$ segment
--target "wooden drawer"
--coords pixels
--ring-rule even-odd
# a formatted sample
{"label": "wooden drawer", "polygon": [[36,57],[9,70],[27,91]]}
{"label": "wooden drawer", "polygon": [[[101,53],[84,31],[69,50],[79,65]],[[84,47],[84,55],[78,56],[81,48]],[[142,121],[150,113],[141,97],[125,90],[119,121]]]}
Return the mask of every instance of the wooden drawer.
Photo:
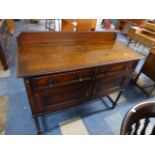
{"label": "wooden drawer", "polygon": [[98,68],[98,75],[109,75],[117,73],[128,72],[128,70],[132,70],[134,67],[135,66],[133,62],[128,62],[130,63],[120,63],[113,65],[115,64],[110,65],[102,66]]}
{"label": "wooden drawer", "polygon": [[90,80],[93,76],[93,70],[91,69],[87,69],[89,70],[83,70],[70,72],[57,74],[45,76],[40,76],[34,77],[31,81],[34,89],[40,90],[40,89],[57,86],[59,85],[63,85],[71,83],[81,82],[86,80]]}

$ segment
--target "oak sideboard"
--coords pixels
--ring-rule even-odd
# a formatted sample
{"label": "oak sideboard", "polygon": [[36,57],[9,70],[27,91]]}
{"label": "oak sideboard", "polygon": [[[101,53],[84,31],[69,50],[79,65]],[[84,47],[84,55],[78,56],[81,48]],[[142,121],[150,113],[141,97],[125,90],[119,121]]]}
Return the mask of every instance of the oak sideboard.
{"label": "oak sideboard", "polygon": [[[37,118],[48,113],[59,111],[69,107],[81,104],[104,96],[108,96],[112,103],[114,108],[120,96],[127,86],[131,76],[139,60],[143,58],[142,56],[123,45],[115,41],[117,36],[115,32],[22,32],[17,39],[18,44],[17,65],[17,77],[24,78],[24,80],[31,108],[38,134],[41,134],[40,124]],[[108,95],[116,91],[120,91],[115,101]]]}

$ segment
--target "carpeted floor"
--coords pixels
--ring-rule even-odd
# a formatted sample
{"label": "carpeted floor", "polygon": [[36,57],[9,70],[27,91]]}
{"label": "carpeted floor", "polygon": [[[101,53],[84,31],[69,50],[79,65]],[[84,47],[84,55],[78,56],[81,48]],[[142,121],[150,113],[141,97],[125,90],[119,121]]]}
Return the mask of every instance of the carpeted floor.
{"label": "carpeted floor", "polygon": [[[111,106],[111,103],[106,97],[101,100],[96,100],[89,103],[70,108],[63,111],[45,116],[40,119],[41,126],[42,130],[45,135],[77,134],[88,135],[86,134],[95,135],[105,135],[109,134],[112,135],[119,134],[122,121],[125,114],[132,106],[140,102],[145,101],[145,94],[140,90],[136,87],[130,83],[126,90],[123,94],[121,98],[117,107],[112,110],[108,110],[107,106]],[[25,90],[24,84],[22,79],[16,77],[16,63],[15,59],[17,47],[16,40],[16,36],[22,31],[46,31],[43,19],[39,24],[32,24],[21,21],[15,23],[15,33],[10,39],[8,45],[7,56],[10,70],[5,72],[0,72],[0,103],[2,103],[3,108],[2,119],[0,116],[0,121],[2,125],[3,130],[5,130],[5,134],[12,135],[32,135],[36,134],[36,131],[30,109],[27,96]],[[146,48],[136,47],[132,43],[129,48],[131,48],[145,55],[147,55],[149,49]],[[128,41],[127,37],[119,33],[118,34],[117,40],[125,45],[126,45]],[[144,78],[148,84],[148,79],[142,77],[139,82],[142,86],[145,83]],[[144,61],[140,61],[138,67],[137,65],[136,72],[140,69]],[[111,95],[114,99],[116,96],[117,92]],[[154,94],[149,100],[155,100]],[[8,106],[7,103],[7,99],[3,99],[8,97]]]}

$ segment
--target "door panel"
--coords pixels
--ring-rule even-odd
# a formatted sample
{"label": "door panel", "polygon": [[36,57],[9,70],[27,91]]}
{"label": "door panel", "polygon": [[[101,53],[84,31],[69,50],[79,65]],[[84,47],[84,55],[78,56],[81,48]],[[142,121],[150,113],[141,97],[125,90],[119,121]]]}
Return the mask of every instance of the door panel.
{"label": "door panel", "polygon": [[104,77],[97,78],[96,85],[96,87],[94,89],[94,95],[93,99],[94,98],[102,97],[114,92],[115,91],[120,90],[125,81],[126,77],[127,76],[119,77],[121,76],[115,77],[116,76],[111,77],[111,75],[108,79],[108,77],[104,78]]}
{"label": "door panel", "polygon": [[42,107],[43,111],[47,112],[49,110],[54,110],[61,109],[72,106],[73,105],[79,104],[82,102],[86,102],[90,97],[92,89],[92,81],[90,80],[85,80],[87,81],[78,82],[62,86],[59,86],[43,90],[42,92],[37,92],[35,93],[36,99],[36,103],[41,105],[40,106]]}

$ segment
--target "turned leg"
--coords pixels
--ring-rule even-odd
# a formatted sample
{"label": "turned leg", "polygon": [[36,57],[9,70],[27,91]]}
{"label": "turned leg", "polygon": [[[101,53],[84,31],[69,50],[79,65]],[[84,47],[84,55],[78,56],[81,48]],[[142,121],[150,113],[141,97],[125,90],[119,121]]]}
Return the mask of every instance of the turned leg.
{"label": "turned leg", "polygon": [[39,122],[38,117],[34,117],[34,120],[37,131],[37,134],[40,135],[41,134],[41,130]]}

